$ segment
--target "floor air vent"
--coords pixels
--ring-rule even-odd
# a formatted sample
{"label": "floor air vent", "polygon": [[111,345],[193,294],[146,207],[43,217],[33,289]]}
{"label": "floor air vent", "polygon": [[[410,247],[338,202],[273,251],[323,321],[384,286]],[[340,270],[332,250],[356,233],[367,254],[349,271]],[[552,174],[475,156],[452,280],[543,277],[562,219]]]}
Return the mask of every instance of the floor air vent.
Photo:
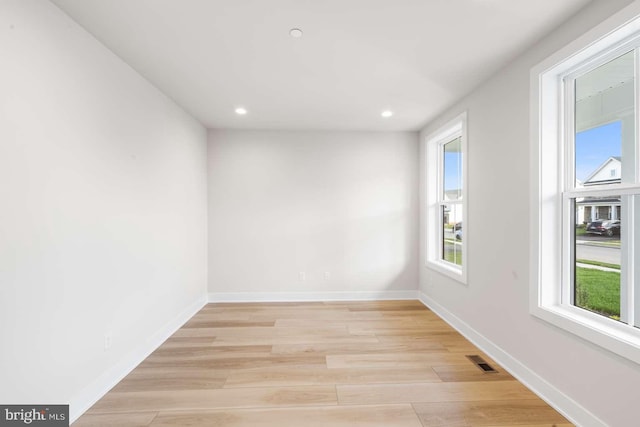
{"label": "floor air vent", "polygon": [[487,373],[497,373],[498,371],[496,370],[481,357],[477,355],[467,355],[466,357],[480,369],[484,372]]}

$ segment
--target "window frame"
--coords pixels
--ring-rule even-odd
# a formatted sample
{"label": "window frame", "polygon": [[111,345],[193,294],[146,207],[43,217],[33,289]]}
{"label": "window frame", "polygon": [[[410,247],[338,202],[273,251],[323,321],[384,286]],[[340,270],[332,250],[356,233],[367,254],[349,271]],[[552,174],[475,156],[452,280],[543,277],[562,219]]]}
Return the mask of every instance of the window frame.
{"label": "window frame", "polygon": [[[467,285],[467,272],[468,224],[467,145],[467,112],[465,111],[454,118],[425,138],[425,164],[426,200],[426,256],[425,265],[429,268],[456,280],[463,284]],[[462,266],[444,260],[442,251],[443,233],[443,221],[442,208],[446,204],[458,204],[462,210],[463,226],[465,230],[462,245]],[[453,202],[444,200],[444,146],[460,137],[462,178],[461,182],[462,186],[461,199]]]}
{"label": "window frame", "polygon": [[[571,198],[582,195],[610,195],[612,191],[622,197],[637,193],[640,183],[637,167],[635,184],[604,185],[597,190],[575,188],[574,172],[567,159],[573,159],[573,143],[570,122],[574,105],[571,93],[564,86],[565,78],[593,68],[614,58],[632,45],[640,47],[640,5],[633,3],[533,68],[530,75],[531,121],[531,210],[530,239],[532,247],[530,258],[530,313],[539,318],[636,363],[640,363],[640,329],[571,305],[569,266],[573,256],[570,247],[572,241]],[[640,165],[638,154],[640,142],[640,110],[638,106],[640,89],[640,55],[636,55],[636,165]],[[627,297],[627,304],[635,306],[636,316],[640,316],[640,285],[636,277],[634,282],[635,294]],[[623,262],[628,262],[640,274],[633,257],[623,253]],[[627,235],[634,236],[633,223],[629,220]],[[640,239],[635,237],[632,247],[640,251]],[[626,218],[632,218],[633,206],[627,206]]]}

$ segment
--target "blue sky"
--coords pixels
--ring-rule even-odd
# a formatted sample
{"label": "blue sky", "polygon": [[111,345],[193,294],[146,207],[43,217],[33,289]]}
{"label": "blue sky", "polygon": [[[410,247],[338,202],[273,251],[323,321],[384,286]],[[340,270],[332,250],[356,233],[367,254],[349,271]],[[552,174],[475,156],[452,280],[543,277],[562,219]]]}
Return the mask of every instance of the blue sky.
{"label": "blue sky", "polygon": [[458,175],[462,172],[457,169],[461,166],[459,165],[460,157],[460,152],[445,152],[444,155],[444,187],[445,191],[459,189],[460,187],[459,179],[462,178]]}
{"label": "blue sky", "polygon": [[[583,181],[603,163],[607,159],[612,156],[621,156],[621,121],[615,122],[580,132],[576,136],[576,147],[575,151],[576,161],[576,176],[578,180]],[[444,152],[444,159],[445,179],[444,186],[446,191],[460,188],[459,179],[458,163],[460,154],[457,152]]]}
{"label": "blue sky", "polygon": [[611,156],[621,156],[621,122],[617,121],[612,123],[577,133],[575,143],[576,169],[576,178],[582,182],[598,167]]}

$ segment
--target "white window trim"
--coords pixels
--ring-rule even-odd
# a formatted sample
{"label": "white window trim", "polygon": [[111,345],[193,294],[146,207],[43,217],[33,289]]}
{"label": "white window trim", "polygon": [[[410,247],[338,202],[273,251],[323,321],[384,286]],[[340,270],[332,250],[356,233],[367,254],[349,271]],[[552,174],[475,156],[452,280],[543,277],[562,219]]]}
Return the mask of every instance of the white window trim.
{"label": "white window trim", "polygon": [[[640,363],[640,329],[607,318],[570,305],[561,305],[562,291],[562,272],[563,256],[566,252],[562,242],[570,242],[570,227],[562,227],[564,179],[563,139],[566,132],[560,115],[565,95],[562,89],[562,77],[582,64],[587,64],[602,52],[623,44],[635,34],[640,32],[640,2],[634,2],[575,41],[533,68],[531,72],[531,154],[531,209],[530,238],[531,243],[530,266],[530,312],[537,317],[634,362]],[[622,185],[618,187],[618,194],[624,194],[626,188]]]}
{"label": "white window trim", "polygon": [[[430,134],[425,140],[425,149],[426,157],[425,161],[426,203],[426,266],[463,284],[467,284],[467,278],[468,218],[467,205],[468,201],[467,168],[467,113],[463,112],[436,131]],[[462,266],[458,266],[441,259],[442,230],[440,208],[440,195],[443,184],[442,179],[442,173],[443,169],[441,152],[443,144],[450,142],[457,137],[461,137],[462,169],[462,199],[461,203],[463,219],[465,229],[462,247]]]}

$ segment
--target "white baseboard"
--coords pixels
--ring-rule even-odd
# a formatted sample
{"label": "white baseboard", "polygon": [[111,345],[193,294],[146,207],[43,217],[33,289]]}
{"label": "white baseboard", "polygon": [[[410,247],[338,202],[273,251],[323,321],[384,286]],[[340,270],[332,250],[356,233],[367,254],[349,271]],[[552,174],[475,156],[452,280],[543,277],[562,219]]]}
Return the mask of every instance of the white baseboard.
{"label": "white baseboard", "polygon": [[586,427],[607,427],[607,424],[596,417],[586,409],[556,388],[508,353],[494,344],[474,329],[468,324],[456,316],[421,291],[418,296],[421,302],[504,368],[513,376],[553,407],[575,425]]}
{"label": "white baseboard", "polygon": [[147,340],[141,343],[137,348],[106,371],[94,381],[83,389],[76,395],[71,398],[70,403],[70,423],[74,422],[138,365],[164,342],[168,338],[199,311],[207,302],[205,297],[203,296],[184,310],[177,316],[161,328]]}
{"label": "white baseboard", "polygon": [[231,302],[301,302],[324,301],[351,301],[386,300],[418,300],[418,290],[398,290],[396,291],[351,291],[319,292],[241,292],[234,293],[214,292],[208,295],[210,303]]}

